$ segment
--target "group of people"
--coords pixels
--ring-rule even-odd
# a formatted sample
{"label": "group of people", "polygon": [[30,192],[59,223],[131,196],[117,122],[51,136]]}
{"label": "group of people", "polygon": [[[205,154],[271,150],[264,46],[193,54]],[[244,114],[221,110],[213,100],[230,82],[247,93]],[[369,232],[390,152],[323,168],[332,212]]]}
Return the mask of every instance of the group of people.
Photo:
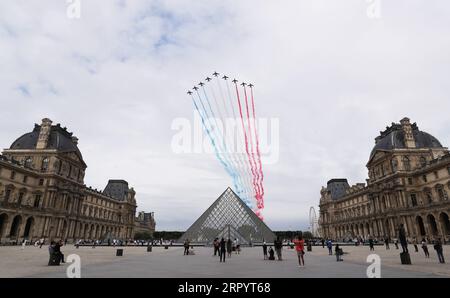
{"label": "group of people", "polygon": [[214,256],[219,256],[220,260],[220,262],[225,262],[226,258],[226,256],[231,257],[233,250],[236,254],[240,254],[241,249],[240,244],[238,239],[234,239],[234,242],[230,239],[226,240],[222,237],[220,241],[219,238],[215,238],[213,242],[214,252]]}
{"label": "group of people", "polygon": [[[275,254],[276,252],[278,261],[282,261],[282,253],[283,243],[278,236],[274,241],[274,245],[275,251],[271,246],[268,248],[267,244],[264,240],[263,244],[262,249],[263,247],[263,252],[264,260],[275,260]],[[299,266],[304,266],[304,253],[305,255],[304,248],[305,242],[301,234],[299,234],[294,242],[295,248],[298,258]]]}
{"label": "group of people", "polygon": [[[400,224],[398,228],[398,239],[394,240],[395,249],[399,249],[399,243],[402,249],[402,253],[409,253],[408,246],[409,242],[406,236],[406,231],[404,225]],[[443,252],[443,245],[440,237],[432,241],[433,247],[437,254],[439,262],[443,264],[445,263]],[[424,237],[420,243],[423,251],[425,255],[425,258],[429,258],[430,254],[428,248],[428,242]],[[331,239],[322,239],[322,248],[326,245],[328,249],[329,255],[333,255],[332,249],[333,245]],[[337,261],[342,261],[341,257],[342,253],[342,249],[340,249],[338,244],[336,244],[335,251]],[[369,236],[369,239],[368,239],[370,251],[374,251],[375,239]],[[419,243],[415,237],[412,242],[415,252],[419,252]],[[390,241],[389,237],[384,237],[383,241],[387,250],[390,250]]]}
{"label": "group of people", "polygon": [[48,265],[50,266],[54,265],[58,265],[61,263],[65,263],[64,259],[64,255],[61,251],[61,247],[64,246],[64,241],[60,240],[61,241],[51,241],[50,245],[49,246],[49,261]]}

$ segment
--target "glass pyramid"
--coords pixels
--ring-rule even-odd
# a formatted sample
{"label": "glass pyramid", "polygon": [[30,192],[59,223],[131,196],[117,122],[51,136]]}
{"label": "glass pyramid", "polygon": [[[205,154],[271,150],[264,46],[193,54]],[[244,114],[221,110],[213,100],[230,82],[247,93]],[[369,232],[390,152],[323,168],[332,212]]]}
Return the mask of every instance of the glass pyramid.
{"label": "glass pyramid", "polygon": [[192,243],[201,243],[210,244],[217,238],[232,239],[230,240],[238,239],[241,244],[247,244],[261,242],[265,241],[272,242],[276,236],[269,228],[236,194],[231,188],[227,188],[222,194],[194,223],[183,235],[178,241],[183,242],[187,239]]}

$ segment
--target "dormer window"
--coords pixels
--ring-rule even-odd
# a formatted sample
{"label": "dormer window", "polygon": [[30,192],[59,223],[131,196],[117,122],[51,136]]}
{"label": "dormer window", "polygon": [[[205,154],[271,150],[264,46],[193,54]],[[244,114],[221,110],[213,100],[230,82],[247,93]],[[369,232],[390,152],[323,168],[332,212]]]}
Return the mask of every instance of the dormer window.
{"label": "dormer window", "polygon": [[41,170],[45,172],[46,171],[48,170],[49,160],[48,156],[47,158],[46,156],[42,161]]}
{"label": "dormer window", "polygon": [[24,162],[24,167],[29,168],[33,167],[32,166],[32,159],[31,157],[27,157]]}
{"label": "dormer window", "polygon": [[409,171],[411,170],[410,159],[406,156],[404,157],[403,158],[403,164],[404,170]]}
{"label": "dormer window", "polygon": [[422,156],[421,158],[420,156],[420,165],[421,167],[425,167],[427,163],[426,158]]}

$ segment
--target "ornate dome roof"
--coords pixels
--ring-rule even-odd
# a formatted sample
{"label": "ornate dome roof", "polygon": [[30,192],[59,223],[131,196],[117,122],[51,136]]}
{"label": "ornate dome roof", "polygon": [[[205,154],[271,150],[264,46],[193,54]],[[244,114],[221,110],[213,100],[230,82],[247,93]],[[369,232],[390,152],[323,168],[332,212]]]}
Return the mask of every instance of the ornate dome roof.
{"label": "ornate dome roof", "polygon": [[[384,150],[403,149],[408,147],[405,144],[405,133],[402,124],[392,123],[390,127],[387,127],[384,132],[380,132],[380,136],[375,139],[376,144],[370,154],[370,158],[372,158],[377,150]],[[420,131],[415,122],[411,127],[415,143],[415,148],[444,148],[441,144],[438,139],[426,132]],[[405,118],[406,120],[409,121],[409,119]]]}
{"label": "ornate dome roof", "polygon": [[[65,129],[58,124],[51,127],[49,138],[46,149],[55,149],[61,152],[75,152],[81,159],[82,157],[81,153],[77,145],[78,139]],[[37,144],[41,125],[35,124],[33,131],[25,134],[20,137],[13,142],[10,148],[15,150],[22,149],[35,150]]]}

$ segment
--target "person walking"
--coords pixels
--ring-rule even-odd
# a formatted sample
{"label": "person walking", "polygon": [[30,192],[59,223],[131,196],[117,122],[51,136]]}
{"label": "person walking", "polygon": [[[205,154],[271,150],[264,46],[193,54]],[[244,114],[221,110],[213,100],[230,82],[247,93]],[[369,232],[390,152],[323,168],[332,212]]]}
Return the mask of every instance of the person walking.
{"label": "person walking", "polygon": [[329,253],[329,255],[330,255],[334,254],[332,252],[332,243],[331,239],[327,239],[327,244],[326,242]]}
{"label": "person walking", "polygon": [[229,258],[231,258],[232,252],[232,242],[230,238],[228,238],[226,245],[227,254]]}
{"label": "person walking", "polygon": [[418,238],[414,237],[413,244],[416,254],[418,251],[418,244],[417,239]]}
{"label": "person walking", "polygon": [[39,248],[41,249],[45,242],[45,238],[41,238],[40,240],[40,244]]}
{"label": "person walking", "polygon": [[369,243],[370,251],[374,251],[374,241],[372,237],[369,238]]}
{"label": "person walking", "polygon": [[220,258],[220,262],[225,262],[226,256],[226,243],[223,237],[220,242],[220,253],[219,251]]}
{"label": "person walking", "polygon": [[189,255],[189,248],[190,244],[188,239],[186,239],[184,243],[184,255]]}
{"label": "person walking", "polygon": [[269,258],[267,259],[271,260],[275,260],[275,253],[272,247],[270,247],[269,250]]}
{"label": "person walking", "polygon": [[282,243],[279,236],[278,236],[276,240],[274,241],[274,245],[278,260],[281,261],[282,261]]}
{"label": "person walking", "polygon": [[[297,253],[299,265],[301,268],[301,266],[305,266],[304,259],[304,242],[303,238],[301,234],[299,234],[297,238],[297,240],[294,240],[295,248]],[[331,241],[330,242],[331,244]]]}
{"label": "person walking", "polygon": [[427,242],[425,239],[426,238],[423,238],[421,243],[422,247],[423,250],[426,258],[429,258],[430,257],[428,249]]}
{"label": "person walking", "polygon": [[406,236],[406,231],[404,227],[404,226],[403,222],[399,227],[399,238],[403,253],[409,253],[408,248],[408,242]]}
{"label": "person walking", "polygon": [[434,248],[437,253],[439,261],[439,263],[444,264],[445,262],[443,252],[443,248],[442,243],[440,238],[439,238],[435,241]]}
{"label": "person walking", "polygon": [[386,250],[390,250],[389,243],[389,238],[387,237],[385,237],[384,243],[385,241]]}
{"label": "person walking", "polygon": [[64,259],[64,255],[61,251],[61,247],[63,246],[63,241],[61,240],[57,242],[54,246],[54,253],[59,256],[59,257],[61,261],[61,263],[65,263]]}
{"label": "person walking", "polygon": [[267,260],[268,256],[267,255],[267,245],[265,241],[264,242],[262,248],[263,248],[263,252],[264,260]]}
{"label": "person walking", "polygon": [[56,264],[59,265],[59,263],[55,258],[55,244],[57,244],[53,241],[51,241],[49,246],[48,248],[49,256],[49,260],[48,264],[49,266],[56,265]]}
{"label": "person walking", "polygon": [[325,246],[325,241],[322,237],[321,242],[322,244],[322,248],[326,247]]}
{"label": "person walking", "polygon": [[235,239],[236,243],[236,253],[239,254],[240,254],[240,244],[239,239]]}
{"label": "person walking", "polygon": [[339,246],[339,244],[336,244],[335,248],[336,260],[337,262],[342,261],[344,261],[341,258],[341,250]]}
{"label": "person walking", "polygon": [[214,250],[214,256],[218,256],[217,255],[219,252],[219,242],[218,238],[215,238],[213,242]]}

